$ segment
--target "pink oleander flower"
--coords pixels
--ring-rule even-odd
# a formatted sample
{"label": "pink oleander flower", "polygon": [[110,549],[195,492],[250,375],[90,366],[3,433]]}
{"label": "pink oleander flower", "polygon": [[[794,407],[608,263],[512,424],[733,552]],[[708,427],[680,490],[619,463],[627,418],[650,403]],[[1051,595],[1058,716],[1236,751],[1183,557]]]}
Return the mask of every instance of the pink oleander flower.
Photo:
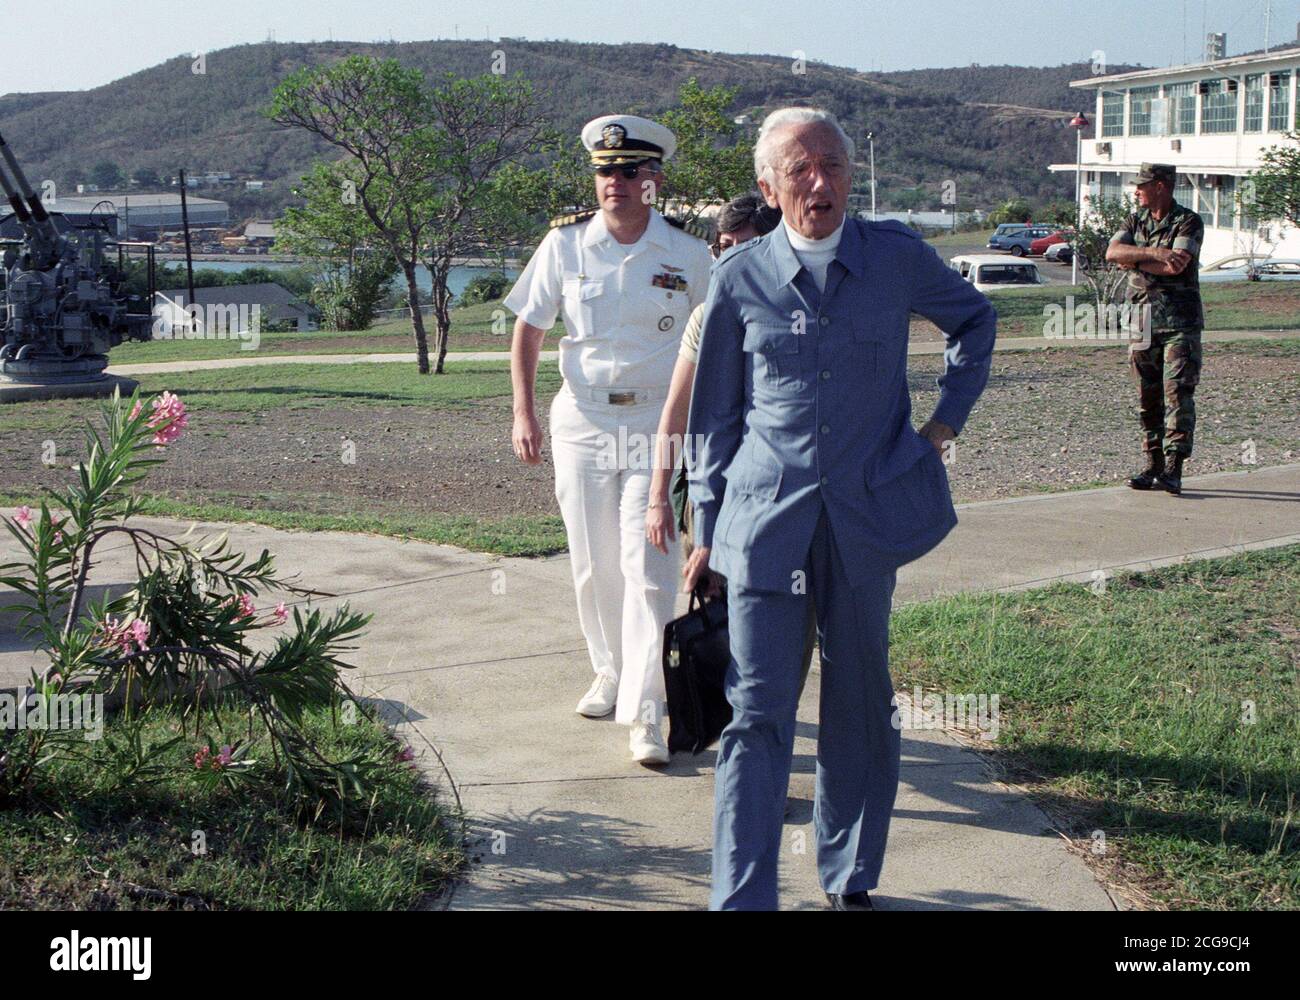
{"label": "pink oleander flower", "polygon": [[29,528],[32,521],[32,512],[30,506],[25,505],[18,507],[13,519],[21,527],[25,529]]}
{"label": "pink oleander flower", "polygon": [[273,612],[276,625],[282,625],[287,621],[289,614],[284,601],[280,601]]}
{"label": "pink oleander flower", "polygon": [[120,622],[116,619],[108,618],[100,626],[108,645],[117,647],[124,656],[146,650],[150,627],[142,620],[136,619],[129,623]]}
{"label": "pink oleander flower", "polygon": [[165,390],[161,397],[156,398],[152,404],[153,413],[146,423],[146,427],[154,431],[153,443],[160,447],[174,443],[188,426],[188,416],[184,405],[179,397]]}
{"label": "pink oleander flower", "polygon": [[61,546],[64,542],[64,536],[61,530],[56,530],[53,537],[54,543]]}
{"label": "pink oleander flower", "polygon": [[232,747],[229,745],[223,745],[218,755],[214,764],[214,769],[220,767],[226,767],[231,763],[232,757]]}
{"label": "pink oleander flower", "polygon": [[134,403],[129,416],[130,416],[131,421],[138,417],[143,408],[143,403],[138,398]]}
{"label": "pink oleander flower", "polygon": [[409,762],[414,760],[415,754],[413,748],[406,746],[397,754],[395,759],[399,762]]}
{"label": "pink oleander flower", "polygon": [[135,619],[129,627],[131,637],[139,650],[144,650],[147,646],[149,635],[149,627],[143,620]]}
{"label": "pink oleander flower", "polygon": [[230,595],[224,603],[227,606],[238,605],[238,617],[245,618],[251,618],[255,616],[256,610],[253,600],[248,594],[242,594],[238,595]]}
{"label": "pink oleander flower", "polygon": [[194,765],[196,770],[201,770],[205,765],[209,755],[209,751],[207,747],[203,747],[194,755]]}

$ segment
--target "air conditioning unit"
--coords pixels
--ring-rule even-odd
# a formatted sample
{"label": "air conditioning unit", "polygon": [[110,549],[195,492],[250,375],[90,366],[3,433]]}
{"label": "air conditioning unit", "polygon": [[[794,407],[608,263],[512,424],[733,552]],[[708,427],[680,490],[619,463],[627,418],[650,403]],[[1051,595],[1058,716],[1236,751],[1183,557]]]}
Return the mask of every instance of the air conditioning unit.
{"label": "air conditioning unit", "polygon": [[1171,151],[1176,152],[1182,152],[1182,139],[1172,139],[1170,142]]}
{"label": "air conditioning unit", "polygon": [[1236,93],[1239,86],[1239,81],[1235,78],[1229,78],[1227,81],[1227,93]]}
{"label": "air conditioning unit", "polygon": [[1110,157],[1112,153],[1112,143],[1108,142],[1097,142],[1095,146],[1096,155],[1103,155]]}
{"label": "air conditioning unit", "polygon": [[1203,80],[1198,82],[1197,88],[1197,92],[1202,95],[1206,95],[1210,93],[1210,82]]}
{"label": "air conditioning unit", "polygon": [[1268,86],[1272,89],[1278,89],[1282,86],[1283,80],[1283,75],[1279,72],[1270,72],[1268,80]]}

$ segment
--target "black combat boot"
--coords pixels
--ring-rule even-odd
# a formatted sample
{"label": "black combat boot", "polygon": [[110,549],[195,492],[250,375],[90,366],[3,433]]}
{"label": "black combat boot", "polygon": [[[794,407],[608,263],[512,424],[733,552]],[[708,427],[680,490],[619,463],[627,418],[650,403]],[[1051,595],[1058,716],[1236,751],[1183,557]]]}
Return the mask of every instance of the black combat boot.
{"label": "black combat boot", "polygon": [[1172,455],[1172,462],[1165,471],[1158,476],[1158,485],[1171,494],[1177,495],[1181,494],[1181,487],[1182,469],[1185,456],[1179,452]]}
{"label": "black combat boot", "polygon": [[1148,454],[1148,465],[1142,472],[1129,478],[1128,485],[1132,488],[1138,490],[1150,490],[1156,487],[1165,470],[1164,454],[1160,451],[1153,451]]}

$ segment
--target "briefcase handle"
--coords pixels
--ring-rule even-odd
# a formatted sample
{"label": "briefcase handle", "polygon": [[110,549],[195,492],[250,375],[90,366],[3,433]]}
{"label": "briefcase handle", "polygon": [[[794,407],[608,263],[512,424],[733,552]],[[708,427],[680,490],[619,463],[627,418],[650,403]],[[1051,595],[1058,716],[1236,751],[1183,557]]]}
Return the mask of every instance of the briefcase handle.
{"label": "briefcase handle", "polygon": [[[697,615],[705,622],[710,630],[721,624],[725,627],[726,615],[726,603],[719,597],[710,599],[706,596],[704,585],[698,582],[692,590],[688,606],[688,614]],[[721,606],[710,609],[710,605]]]}

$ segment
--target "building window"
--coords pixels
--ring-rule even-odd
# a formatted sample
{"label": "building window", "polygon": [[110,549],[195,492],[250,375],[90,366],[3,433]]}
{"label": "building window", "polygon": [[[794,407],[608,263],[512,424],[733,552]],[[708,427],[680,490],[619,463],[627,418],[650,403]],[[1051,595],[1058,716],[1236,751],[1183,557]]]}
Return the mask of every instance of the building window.
{"label": "building window", "polygon": [[1130,92],[1130,121],[1129,134],[1135,136],[1146,136],[1152,134],[1152,100],[1158,98],[1159,92],[1159,87],[1134,88]]}
{"label": "building window", "polygon": [[1189,177],[1185,174],[1176,174],[1176,180],[1173,195],[1175,201],[1181,206],[1188,208],[1193,207],[1194,190]]}
{"label": "building window", "polygon": [[1240,214],[1239,225],[1241,230],[1255,230],[1260,221],[1252,214],[1253,205],[1251,200],[1254,195],[1254,182],[1248,175],[1237,182],[1239,191],[1238,207]]}
{"label": "building window", "polygon": [[1123,193],[1122,177],[1119,173],[1111,172],[1100,173],[1100,199],[1104,201],[1119,201]]}
{"label": "building window", "polygon": [[1103,96],[1101,136],[1122,136],[1124,131],[1124,109],[1126,92],[1105,92]]}
{"label": "building window", "polygon": [[1234,225],[1236,210],[1235,196],[1236,192],[1236,178],[1232,176],[1219,176],[1218,203],[1219,208],[1217,224],[1219,228],[1232,229]]}
{"label": "building window", "polygon": [[1202,96],[1201,113],[1201,134],[1218,134],[1235,132],[1237,127],[1237,97],[1235,80],[1218,79],[1200,82],[1200,92]]}
{"label": "building window", "polygon": [[1259,132],[1263,130],[1264,105],[1265,91],[1263,74],[1255,74],[1245,77],[1245,105],[1243,127],[1244,132]]}
{"label": "building window", "polygon": [[1190,82],[1168,85],[1165,89],[1168,119],[1167,130],[1170,135],[1192,135],[1195,131],[1196,101],[1196,83]]}
{"label": "building window", "polygon": [[1210,228],[1214,226],[1215,208],[1215,190],[1212,184],[1213,178],[1207,175],[1201,175],[1196,185],[1197,201],[1195,209],[1200,216],[1205,227]]}
{"label": "building window", "polygon": [[1288,70],[1269,74],[1268,91],[1269,97],[1268,130],[1272,132],[1288,132],[1290,108],[1290,89],[1291,75]]}

